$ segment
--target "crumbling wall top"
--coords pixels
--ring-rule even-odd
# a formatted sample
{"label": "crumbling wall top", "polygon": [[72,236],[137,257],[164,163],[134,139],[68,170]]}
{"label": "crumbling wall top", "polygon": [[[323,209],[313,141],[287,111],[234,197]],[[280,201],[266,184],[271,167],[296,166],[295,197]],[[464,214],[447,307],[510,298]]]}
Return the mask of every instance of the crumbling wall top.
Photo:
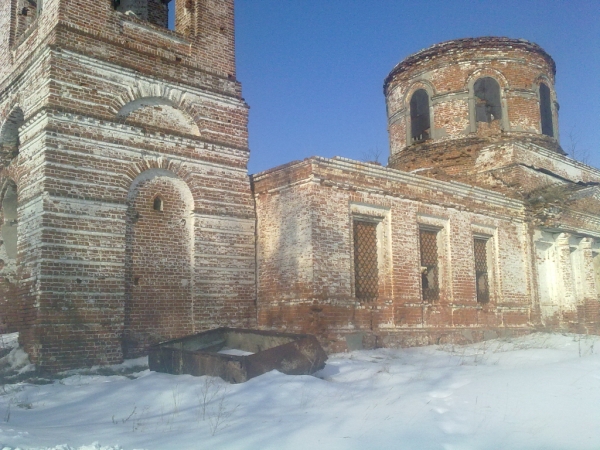
{"label": "crumbling wall top", "polygon": [[[542,56],[548,63],[554,76],[556,73],[556,66],[554,61],[550,55],[538,45],[524,39],[513,39],[505,37],[501,37],[485,36],[487,37],[467,38],[457,39],[439,43],[415,53],[409,56],[396,65],[384,81],[384,90],[387,90],[388,84],[393,80],[394,76],[406,71],[416,66],[429,63],[441,57],[452,57],[454,61],[457,61],[462,53],[467,53],[471,50],[484,50],[498,51],[521,50],[529,52],[534,52]],[[467,58],[472,57],[468,54]]]}

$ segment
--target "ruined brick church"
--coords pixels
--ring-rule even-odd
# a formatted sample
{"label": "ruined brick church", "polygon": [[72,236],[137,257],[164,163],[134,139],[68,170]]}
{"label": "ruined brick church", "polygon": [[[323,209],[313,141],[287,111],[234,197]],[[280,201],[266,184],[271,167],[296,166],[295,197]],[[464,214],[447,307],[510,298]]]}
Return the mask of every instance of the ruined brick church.
{"label": "ruined brick church", "polygon": [[313,333],[329,351],[374,347],[469,341],[546,329],[599,332],[600,252],[600,171],[567,157],[560,147],[554,61],[540,46],[523,40],[487,37],[445,42],[413,54],[393,68],[384,83],[391,151],[387,167],[343,158],[310,158],[248,176],[247,108],[235,70],[233,0],[174,0],[175,30],[167,29],[167,0],[1,0],[0,7],[0,195],[2,219],[0,255],[0,332],[18,331],[21,344],[40,368],[52,371],[87,365],[115,363],[144,353],[152,343],[221,326],[229,326]]}

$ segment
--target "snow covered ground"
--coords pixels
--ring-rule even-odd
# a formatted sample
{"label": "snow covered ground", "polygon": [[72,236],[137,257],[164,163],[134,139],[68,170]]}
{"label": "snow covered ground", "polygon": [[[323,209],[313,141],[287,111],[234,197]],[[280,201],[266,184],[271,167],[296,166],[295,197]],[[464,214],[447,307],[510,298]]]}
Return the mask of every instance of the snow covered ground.
{"label": "snow covered ground", "polygon": [[212,449],[564,449],[600,449],[600,339],[596,337],[542,333],[520,338],[489,341],[467,346],[435,346],[408,349],[363,351],[331,356],[324,370],[313,376],[289,376],[272,372],[238,385],[229,385],[216,378],[166,375],[133,368],[145,360],[129,361],[112,369],[135,371],[126,375],[108,375],[76,373],[43,386],[26,383],[0,384],[0,449],[50,448],[55,450]]}

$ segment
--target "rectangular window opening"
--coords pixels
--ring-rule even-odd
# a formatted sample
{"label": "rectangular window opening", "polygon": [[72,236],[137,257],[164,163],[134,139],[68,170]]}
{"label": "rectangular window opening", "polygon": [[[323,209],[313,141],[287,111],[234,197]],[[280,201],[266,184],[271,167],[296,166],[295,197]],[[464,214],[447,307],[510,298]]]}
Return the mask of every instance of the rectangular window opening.
{"label": "rectangular window opening", "polygon": [[377,244],[377,222],[366,221],[362,220],[353,220],[354,267],[355,283],[355,297],[361,301],[373,301],[377,299],[379,294],[378,251]]}
{"label": "rectangular window opening", "polygon": [[170,30],[175,30],[175,0],[172,0],[167,3],[168,13],[168,17],[167,28]]}
{"label": "rectangular window opening", "polygon": [[474,240],[475,277],[476,286],[477,302],[483,304],[488,303],[490,298],[489,279],[487,259],[487,244],[488,240],[484,238],[476,238]]}
{"label": "rectangular window opening", "polygon": [[422,296],[424,301],[431,302],[439,300],[439,263],[438,240],[438,231],[434,230],[419,228],[420,253],[421,273]]}

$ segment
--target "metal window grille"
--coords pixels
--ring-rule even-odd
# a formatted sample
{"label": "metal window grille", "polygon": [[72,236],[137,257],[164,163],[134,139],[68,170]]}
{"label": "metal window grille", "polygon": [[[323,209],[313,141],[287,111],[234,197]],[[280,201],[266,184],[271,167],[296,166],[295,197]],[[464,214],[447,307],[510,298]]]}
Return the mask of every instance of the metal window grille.
{"label": "metal window grille", "polygon": [[476,281],[477,303],[489,303],[489,285],[487,261],[487,239],[474,238],[474,255],[475,263]]}
{"label": "metal window grille", "polygon": [[355,292],[356,298],[363,301],[372,301],[377,299],[379,291],[378,268],[377,241],[377,223],[354,220],[353,225],[354,252]]}
{"label": "metal window grille", "polygon": [[423,301],[434,301],[439,299],[439,274],[438,245],[437,240],[438,232],[428,230],[420,229],[420,245],[421,267],[422,289]]}

